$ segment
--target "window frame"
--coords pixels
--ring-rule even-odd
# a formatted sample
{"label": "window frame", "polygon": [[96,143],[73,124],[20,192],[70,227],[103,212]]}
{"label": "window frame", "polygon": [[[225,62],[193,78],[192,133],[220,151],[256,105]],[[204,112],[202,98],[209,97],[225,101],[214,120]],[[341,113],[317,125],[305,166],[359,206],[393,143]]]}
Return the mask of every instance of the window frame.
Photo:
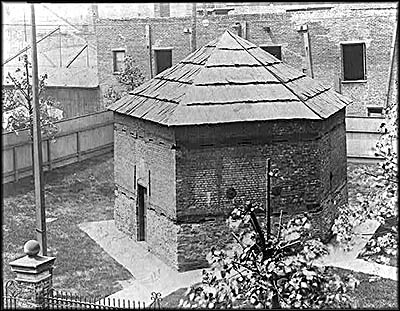
{"label": "window frame", "polygon": [[171,68],[173,65],[173,47],[154,47],[152,48],[153,52],[154,66],[154,71],[155,75],[156,75],[162,72],[162,71],[157,73],[158,66],[157,62],[157,58],[156,53],[159,51],[170,51],[171,53],[171,66],[163,70],[163,71],[168,69],[169,68]]}
{"label": "window frame", "polygon": [[[339,43],[340,47],[340,51],[341,71],[341,83],[345,84],[352,83],[366,83],[367,81],[367,65],[366,60],[367,56],[366,49],[366,42],[364,41],[343,41]],[[363,60],[363,79],[353,80],[346,80],[345,77],[345,70],[344,51],[343,46],[346,46],[345,45],[349,46],[350,45],[362,45],[363,51],[362,50]]]}
{"label": "window frame", "polygon": [[384,116],[384,107],[380,106],[367,106],[367,115],[368,117],[377,118],[383,118]]}
{"label": "window frame", "polygon": [[122,48],[118,48],[120,49],[112,49],[112,68],[113,74],[119,74],[123,71],[119,70],[117,70],[118,68],[116,67],[117,63],[117,53],[124,53],[124,60],[126,56],[126,50]]}

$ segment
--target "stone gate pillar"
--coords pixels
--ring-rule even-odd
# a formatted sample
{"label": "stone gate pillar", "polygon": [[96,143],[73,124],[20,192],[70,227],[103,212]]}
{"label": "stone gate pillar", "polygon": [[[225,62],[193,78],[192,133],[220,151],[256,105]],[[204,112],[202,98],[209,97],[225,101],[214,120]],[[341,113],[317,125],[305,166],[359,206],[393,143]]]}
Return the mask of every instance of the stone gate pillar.
{"label": "stone gate pillar", "polygon": [[16,273],[16,277],[15,282],[19,292],[18,297],[18,301],[22,305],[19,307],[27,307],[31,308],[42,309],[45,303],[44,298],[49,293],[52,288],[52,271],[55,259],[57,258],[53,257],[43,256],[39,255],[40,247],[39,243],[33,239],[24,244],[24,251],[26,255],[9,263],[12,271]]}

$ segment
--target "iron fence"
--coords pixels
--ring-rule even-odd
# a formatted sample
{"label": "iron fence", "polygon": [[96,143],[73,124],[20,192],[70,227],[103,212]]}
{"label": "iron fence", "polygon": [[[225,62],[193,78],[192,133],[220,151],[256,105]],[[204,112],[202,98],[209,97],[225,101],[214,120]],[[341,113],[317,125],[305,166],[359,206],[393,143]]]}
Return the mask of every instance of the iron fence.
{"label": "iron fence", "polygon": [[23,290],[19,283],[14,280],[10,280],[5,285],[5,291],[3,298],[2,305],[3,309],[10,309],[12,310],[26,308],[37,308],[39,305],[45,309],[87,309],[110,310],[126,310],[161,309],[161,294],[154,292],[150,295],[152,301],[148,306],[143,302],[126,299],[106,298],[99,298],[81,295],[64,291],[52,289],[44,295],[40,295],[35,297],[30,297],[22,294]]}

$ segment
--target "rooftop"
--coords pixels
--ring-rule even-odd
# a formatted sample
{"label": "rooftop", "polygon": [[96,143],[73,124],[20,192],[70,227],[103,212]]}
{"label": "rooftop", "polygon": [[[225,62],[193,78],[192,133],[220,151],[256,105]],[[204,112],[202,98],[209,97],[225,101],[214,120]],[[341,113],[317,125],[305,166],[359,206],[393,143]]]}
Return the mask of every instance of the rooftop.
{"label": "rooftop", "polygon": [[226,30],[223,35],[200,48],[172,67],[164,71],[135,89],[128,95],[112,104],[107,108],[116,112],[170,126],[197,124],[208,124],[249,121],[300,119],[322,120],[329,117],[349,104],[350,100],[326,86],[315,80],[308,77],[302,72],[287,65],[254,44]]}

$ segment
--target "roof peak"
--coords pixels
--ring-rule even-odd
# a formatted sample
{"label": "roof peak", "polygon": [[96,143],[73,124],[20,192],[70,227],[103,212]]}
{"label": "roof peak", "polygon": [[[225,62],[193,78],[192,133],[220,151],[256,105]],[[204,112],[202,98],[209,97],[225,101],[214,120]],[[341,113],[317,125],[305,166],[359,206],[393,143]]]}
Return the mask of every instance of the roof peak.
{"label": "roof peak", "polygon": [[315,80],[308,77],[301,71],[285,64],[253,43],[240,37],[229,30],[225,30],[218,38],[211,41],[176,64],[135,89],[128,95],[110,106],[110,110],[170,126],[268,120],[289,119],[311,119],[318,120],[325,119],[346,106],[349,100]]}

